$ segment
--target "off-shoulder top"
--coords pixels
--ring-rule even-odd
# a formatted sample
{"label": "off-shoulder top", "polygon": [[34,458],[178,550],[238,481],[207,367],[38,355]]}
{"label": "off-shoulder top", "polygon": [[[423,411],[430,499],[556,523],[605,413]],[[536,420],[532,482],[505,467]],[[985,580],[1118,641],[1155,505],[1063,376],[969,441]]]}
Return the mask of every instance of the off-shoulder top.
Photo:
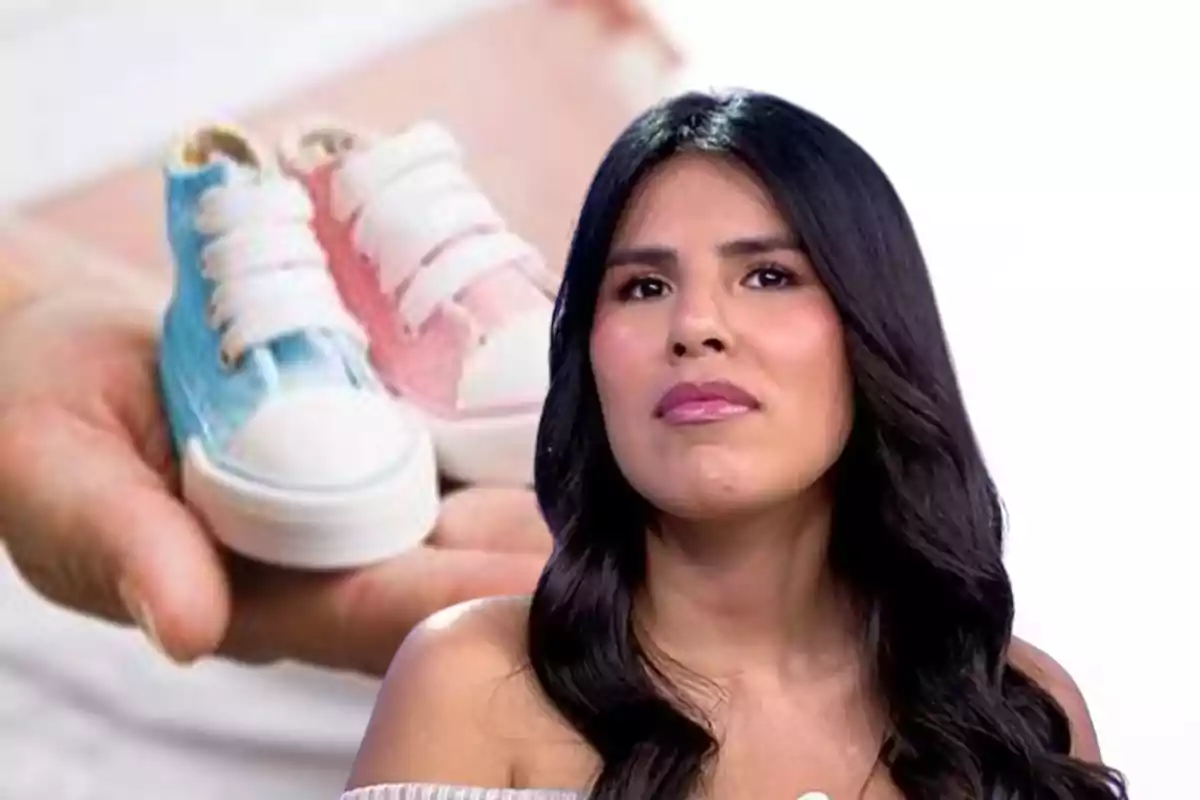
{"label": "off-shoulder top", "polygon": [[340,800],[583,800],[583,794],[570,790],[490,788],[428,784],[405,783],[401,784],[388,784],[355,789],[344,793]]}
{"label": "off-shoulder top", "polygon": [[[537,789],[487,788],[421,783],[423,784],[406,783],[374,786],[352,790],[343,794],[340,800],[584,800],[584,795],[579,792],[569,790]],[[797,800],[829,800],[829,796],[821,792],[809,792],[800,795]]]}

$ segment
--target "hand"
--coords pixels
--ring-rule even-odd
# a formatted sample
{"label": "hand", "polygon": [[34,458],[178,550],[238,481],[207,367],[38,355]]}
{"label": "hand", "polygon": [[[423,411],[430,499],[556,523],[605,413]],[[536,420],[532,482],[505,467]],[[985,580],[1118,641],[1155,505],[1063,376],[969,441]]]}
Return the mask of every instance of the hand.
{"label": "hand", "polygon": [[468,488],[447,496],[436,531],[427,545],[391,561],[362,570],[318,575],[271,568],[238,558],[219,548],[178,497],[176,467],[159,401],[155,364],[159,301],[148,291],[145,297],[81,292],[38,301],[0,318],[0,534],[23,577],[42,595],[69,608],[121,623],[136,621],[165,655],[184,663],[212,653],[258,662],[286,658],[332,667],[382,673],[402,638],[419,620],[448,605],[481,596],[529,592],[544,562],[550,544],[530,491]]}

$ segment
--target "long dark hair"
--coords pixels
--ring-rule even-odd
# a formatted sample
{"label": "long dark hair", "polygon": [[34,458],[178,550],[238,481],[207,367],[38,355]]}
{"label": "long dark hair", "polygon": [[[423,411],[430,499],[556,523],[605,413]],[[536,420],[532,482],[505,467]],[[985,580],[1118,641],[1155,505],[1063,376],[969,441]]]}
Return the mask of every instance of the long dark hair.
{"label": "long dark hair", "polygon": [[593,786],[593,800],[683,800],[696,792],[718,746],[706,722],[667,690],[633,624],[633,603],[645,576],[645,537],[652,510],[621,475],[606,437],[589,357],[589,338],[600,281],[615,228],[633,189],[648,171],[678,153],[702,151],[732,156],[757,175],[778,205],[839,311],[856,388],[854,428],[836,469],[831,566],[867,609],[864,636],[890,728],[882,757],[893,781],[906,797],[927,799],[1126,798],[1119,772],[1070,758],[1071,737],[1065,713],[1050,695],[1008,662],[1014,599],[1002,558],[1003,512],[965,411],[925,264],[909,218],[889,180],[870,156],[833,125],[776,97],[751,92],[719,96],[691,93],[664,102],[636,119],[616,141],[598,169],[578,220],[556,308],[550,356],[552,381],[538,436],[535,474],[538,500],[554,535],[555,549],[535,591],[529,619],[528,646],[532,669],[547,698],[598,754],[603,764]]}

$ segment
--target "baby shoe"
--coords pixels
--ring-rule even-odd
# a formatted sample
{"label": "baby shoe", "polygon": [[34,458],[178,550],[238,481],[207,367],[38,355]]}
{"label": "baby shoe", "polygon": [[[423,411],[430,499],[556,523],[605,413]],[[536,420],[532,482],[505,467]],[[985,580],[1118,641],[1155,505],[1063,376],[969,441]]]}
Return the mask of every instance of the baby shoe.
{"label": "baby shoe", "polygon": [[330,267],[346,304],[368,331],[372,357],[384,381],[395,394],[421,410],[433,434],[439,467],[446,476],[470,483],[530,484],[536,432],[548,384],[549,329],[558,281],[547,269],[538,250],[507,227],[506,222],[465,169],[461,147],[445,129],[425,121],[389,138],[335,124],[314,124],[296,131],[281,142],[278,153],[284,170],[305,183],[316,208],[314,229],[330,258]]}
{"label": "baby shoe", "polygon": [[395,401],[370,364],[365,332],[342,303],[311,225],[313,206],[306,191],[237,129],[215,126],[196,130],[172,150],[165,171],[168,240],[175,264],[174,293],[164,317],[158,364],[166,412],[181,464],[183,493],[217,538],[236,551],[260,561],[297,568],[328,569],[358,566],[393,556],[418,543],[432,528],[439,507],[432,437],[418,414]]}

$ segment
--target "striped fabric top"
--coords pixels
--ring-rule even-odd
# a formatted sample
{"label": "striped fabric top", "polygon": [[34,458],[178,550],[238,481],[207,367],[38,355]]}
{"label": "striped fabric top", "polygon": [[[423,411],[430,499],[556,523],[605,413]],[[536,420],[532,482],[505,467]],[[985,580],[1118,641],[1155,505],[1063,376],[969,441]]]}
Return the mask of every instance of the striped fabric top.
{"label": "striped fabric top", "polygon": [[582,795],[577,792],[564,790],[520,789],[471,787],[436,784],[420,784],[407,783],[381,785],[355,789],[343,794],[340,800],[582,800]]}
{"label": "striped fabric top", "polygon": [[[455,786],[440,784],[420,784],[407,783],[382,785],[356,789],[343,794],[340,800],[583,800],[584,796],[578,792],[566,790],[491,788]],[[809,792],[801,795],[797,800],[831,800],[827,794],[820,792]]]}

